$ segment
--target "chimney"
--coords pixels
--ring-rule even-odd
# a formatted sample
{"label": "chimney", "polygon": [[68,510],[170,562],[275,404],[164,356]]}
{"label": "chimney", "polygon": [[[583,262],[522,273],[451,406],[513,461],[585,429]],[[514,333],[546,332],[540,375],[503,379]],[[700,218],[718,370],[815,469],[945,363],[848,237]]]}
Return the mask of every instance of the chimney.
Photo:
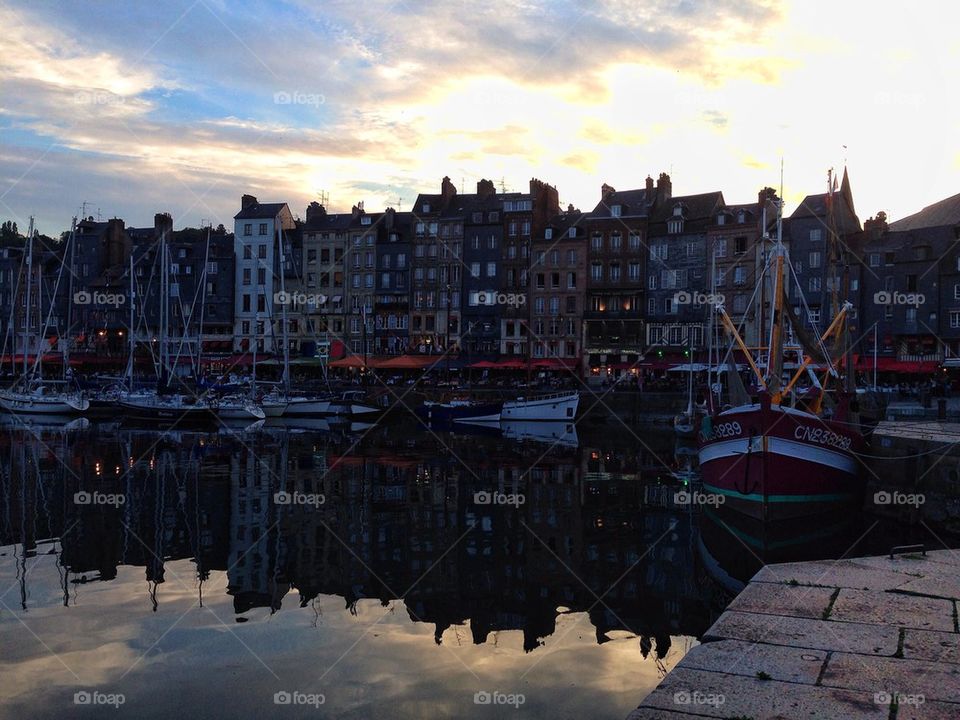
{"label": "chimney", "polygon": [[257,205],[258,201],[256,197],[248,194],[243,194],[241,200],[241,210],[244,210],[250,207]]}
{"label": "chimney", "polygon": [[456,189],[448,176],[445,176],[442,181],[441,188],[441,203],[442,207],[446,208],[449,202],[457,193]]}
{"label": "chimney", "polygon": [[305,217],[306,222],[309,223],[315,219],[320,220],[327,214],[324,206],[313,200],[306,208]]}
{"label": "chimney", "polygon": [[[117,218],[108,219],[105,237],[105,242],[103,263],[106,268],[123,267],[128,256],[129,246],[129,239],[126,234],[124,220]],[[158,214],[155,218],[155,224],[159,218],[167,218],[172,228],[172,221],[168,214]]]}
{"label": "chimney", "polygon": [[495,186],[492,180],[482,179],[477,182],[477,195],[483,198],[485,198],[496,194]]}
{"label": "chimney", "polygon": [[351,214],[353,220],[357,220],[360,216],[364,214],[363,202],[361,201],[352,207]]}
{"label": "chimney", "polygon": [[571,214],[574,213],[576,209],[572,203],[570,203],[569,205],[568,203],[567,213]]}
{"label": "chimney", "polygon": [[646,178],[645,189],[648,202],[653,196],[654,192],[654,182],[652,177],[649,174]]}
{"label": "chimney", "polygon": [[154,226],[155,236],[159,238],[164,232],[168,233],[172,232],[173,226],[172,216],[168,213],[157,213],[154,217]]}
{"label": "chimney", "polygon": [[601,188],[601,201],[605,200],[611,195],[616,192],[616,189],[604,182]]}
{"label": "chimney", "polygon": [[672,198],[672,185],[670,177],[667,173],[661,173],[656,184],[656,201],[657,205],[662,207],[664,205]]}

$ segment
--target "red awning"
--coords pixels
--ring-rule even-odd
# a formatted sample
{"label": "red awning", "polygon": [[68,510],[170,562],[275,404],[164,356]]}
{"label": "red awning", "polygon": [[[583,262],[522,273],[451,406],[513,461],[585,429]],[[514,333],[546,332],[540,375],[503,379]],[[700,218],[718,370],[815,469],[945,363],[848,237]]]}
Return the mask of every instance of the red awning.
{"label": "red awning", "polygon": [[879,357],[875,359],[871,356],[861,355],[854,364],[857,370],[872,372],[875,364],[877,372],[894,372],[910,374],[928,374],[936,372],[940,364],[938,361],[902,361],[895,358]]}
{"label": "red awning", "polygon": [[[13,362],[22,364],[24,360],[24,354],[19,354],[17,355],[6,355],[0,356],[0,364]],[[47,353],[41,356],[41,362],[62,363],[63,359],[61,353]],[[28,355],[27,360],[28,364],[33,364],[36,360],[37,355]]]}
{"label": "red awning", "polygon": [[484,360],[472,364],[468,366],[469,368],[486,369],[494,368],[498,367],[497,363],[492,362],[490,361]]}
{"label": "red awning", "polygon": [[372,359],[368,359],[365,363],[363,357],[356,355],[349,355],[341,359],[330,362],[328,366],[331,368],[350,368],[375,367],[375,363]]}
{"label": "red awning", "polygon": [[[381,369],[421,369],[432,365],[441,363],[444,359],[443,356],[404,355],[383,360],[379,360],[376,364],[372,366]],[[331,366],[336,366],[336,363],[331,363]],[[367,366],[371,366],[369,362]]]}
{"label": "red awning", "polygon": [[555,358],[540,359],[533,362],[532,367],[539,369],[549,369],[554,370],[573,369],[579,366],[579,359],[575,358]]}
{"label": "red awning", "polygon": [[527,367],[526,363],[521,360],[503,360],[496,363],[496,368],[501,369],[506,369],[515,370],[524,369]]}

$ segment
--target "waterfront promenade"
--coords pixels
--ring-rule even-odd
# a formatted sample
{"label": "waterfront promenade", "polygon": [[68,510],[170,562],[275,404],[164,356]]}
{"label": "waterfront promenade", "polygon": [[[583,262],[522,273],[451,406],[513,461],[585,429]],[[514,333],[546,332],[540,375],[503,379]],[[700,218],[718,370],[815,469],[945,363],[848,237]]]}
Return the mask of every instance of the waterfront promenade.
{"label": "waterfront promenade", "polygon": [[762,568],[703,637],[703,644],[693,648],[627,720],[678,720],[696,717],[760,720],[836,719],[921,720],[955,720],[960,717],[960,638],[957,615],[960,598],[960,551],[945,550],[883,557],[776,564]]}

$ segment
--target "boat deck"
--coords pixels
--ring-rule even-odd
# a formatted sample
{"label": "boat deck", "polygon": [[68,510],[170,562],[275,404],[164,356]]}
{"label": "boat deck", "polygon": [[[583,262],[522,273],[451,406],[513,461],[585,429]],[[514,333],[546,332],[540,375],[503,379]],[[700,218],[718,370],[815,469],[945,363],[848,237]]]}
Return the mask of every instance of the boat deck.
{"label": "boat deck", "polygon": [[703,637],[703,644],[693,648],[627,720],[688,720],[692,718],[748,718],[755,719],[810,718],[946,720],[960,718],[960,632],[957,609],[960,598],[960,551],[946,550],[917,554],[768,565],[760,570]]}

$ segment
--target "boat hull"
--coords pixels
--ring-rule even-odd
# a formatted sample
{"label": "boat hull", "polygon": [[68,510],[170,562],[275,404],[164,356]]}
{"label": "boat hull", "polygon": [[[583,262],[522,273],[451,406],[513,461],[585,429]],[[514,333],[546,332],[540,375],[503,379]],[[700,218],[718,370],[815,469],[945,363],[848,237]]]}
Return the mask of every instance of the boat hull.
{"label": "boat hull", "polygon": [[89,409],[89,401],[81,398],[65,398],[33,397],[28,394],[12,393],[2,393],[0,397],[0,409],[6,412],[17,415],[58,416],[68,416],[81,414]]}
{"label": "boat hull", "polygon": [[415,408],[415,414],[425,422],[429,423],[434,422],[444,423],[457,421],[462,422],[498,422],[501,417],[502,403],[466,403],[462,404],[432,403],[428,402]]}
{"label": "boat hull", "polygon": [[713,417],[708,424],[709,435],[700,434],[699,458],[704,492],[723,496],[723,508],[760,520],[771,520],[810,516],[851,508],[861,500],[863,488],[860,463],[855,454],[864,446],[861,435],[846,424],[825,420],[806,412],[767,405],[750,406],[727,411]]}
{"label": "boat hull", "polygon": [[318,417],[333,414],[333,410],[331,410],[331,402],[329,399],[313,398],[291,398],[286,404],[285,408],[281,415],[285,417]]}
{"label": "boat hull", "polygon": [[555,421],[574,420],[579,404],[579,393],[567,393],[535,398],[504,402],[500,417],[504,421]]}
{"label": "boat hull", "polygon": [[204,424],[217,422],[217,413],[207,405],[194,406],[169,403],[139,402],[135,400],[120,400],[118,404],[127,419],[137,421],[170,424]]}

